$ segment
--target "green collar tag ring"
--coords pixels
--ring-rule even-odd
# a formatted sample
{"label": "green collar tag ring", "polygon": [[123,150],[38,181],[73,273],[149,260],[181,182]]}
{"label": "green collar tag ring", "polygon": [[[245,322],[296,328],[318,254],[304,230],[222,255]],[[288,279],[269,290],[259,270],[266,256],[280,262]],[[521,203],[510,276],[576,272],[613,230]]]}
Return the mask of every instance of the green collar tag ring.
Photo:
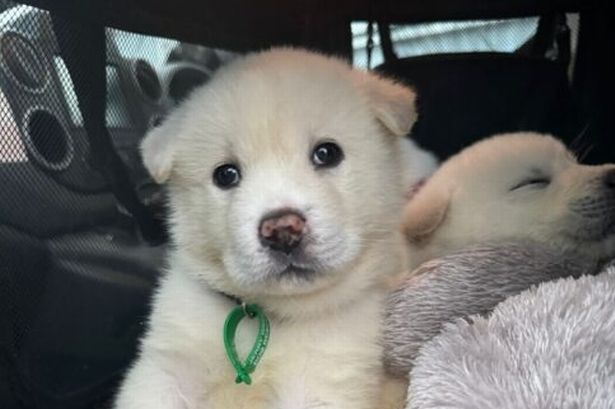
{"label": "green collar tag ring", "polygon": [[[236,371],[237,376],[234,382],[250,385],[252,381],[250,375],[255,369],[263,355],[268,343],[270,334],[270,327],[268,319],[262,310],[255,304],[243,304],[234,308],[227,317],[224,325],[223,334],[224,345],[228,359]],[[240,360],[237,354],[235,343],[236,332],[239,324],[246,316],[258,319],[258,333],[253,346],[243,364]]]}

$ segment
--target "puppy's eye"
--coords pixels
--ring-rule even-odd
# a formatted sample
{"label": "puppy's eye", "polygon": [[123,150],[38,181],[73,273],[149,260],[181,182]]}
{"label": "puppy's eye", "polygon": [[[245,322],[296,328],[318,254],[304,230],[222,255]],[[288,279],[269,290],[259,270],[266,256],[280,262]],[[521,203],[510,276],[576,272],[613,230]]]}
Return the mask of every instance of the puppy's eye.
{"label": "puppy's eye", "polygon": [[550,178],[544,177],[533,177],[524,180],[516,185],[509,190],[513,191],[522,188],[526,187],[537,188],[537,189],[546,188],[551,182]]}
{"label": "puppy's eye", "polygon": [[232,164],[224,164],[219,166],[214,170],[213,175],[213,180],[216,185],[222,189],[229,189],[238,185],[241,178],[241,174],[239,168]]}
{"label": "puppy's eye", "polygon": [[324,168],[328,168],[337,166],[344,159],[344,155],[342,150],[340,146],[332,142],[326,142],[316,146],[313,150],[311,160],[315,166]]}

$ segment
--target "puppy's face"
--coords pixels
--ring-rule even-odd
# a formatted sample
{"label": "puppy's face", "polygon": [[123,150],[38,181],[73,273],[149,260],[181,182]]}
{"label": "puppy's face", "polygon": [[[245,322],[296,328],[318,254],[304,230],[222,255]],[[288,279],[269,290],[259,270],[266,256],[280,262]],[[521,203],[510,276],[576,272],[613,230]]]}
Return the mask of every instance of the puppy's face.
{"label": "puppy's face", "polygon": [[[416,203],[410,202],[406,211],[406,227],[410,237],[419,247],[432,247],[437,254],[478,242],[529,239],[584,253],[599,259],[613,256],[615,252],[615,165],[593,166],[581,166],[569,151],[559,142],[552,138],[533,134],[513,134],[493,138],[478,143],[452,158],[440,169],[419,195]],[[432,219],[421,226],[414,219]]]}
{"label": "puppy's face", "polygon": [[333,284],[343,278],[360,260],[360,255],[395,231],[401,215],[400,166],[397,150],[401,135],[406,133],[414,120],[413,94],[407,89],[382,79],[355,72],[340,61],[300,51],[278,50],[246,57],[232,64],[196,93],[161,127],[153,131],[143,143],[145,165],[159,182],[169,179],[172,214],[172,229],[178,253],[190,261],[194,273],[216,289],[238,295],[287,294],[309,293]]}

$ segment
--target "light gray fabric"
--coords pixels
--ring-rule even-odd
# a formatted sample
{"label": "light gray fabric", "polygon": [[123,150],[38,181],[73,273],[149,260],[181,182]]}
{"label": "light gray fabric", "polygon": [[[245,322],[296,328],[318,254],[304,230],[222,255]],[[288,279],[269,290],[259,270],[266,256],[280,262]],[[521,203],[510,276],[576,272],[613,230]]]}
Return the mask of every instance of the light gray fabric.
{"label": "light gray fabric", "polygon": [[595,262],[545,247],[528,243],[522,244],[509,243],[497,245],[483,245],[425,263],[416,271],[415,275],[401,285],[399,289],[391,294],[388,300],[384,329],[385,361],[388,370],[393,374],[406,376],[410,370],[421,346],[440,332],[444,324],[460,317],[491,312],[497,304],[507,298],[542,282],[566,276],[578,277],[583,274],[593,273],[598,270]]}
{"label": "light gray fabric", "polygon": [[497,306],[489,318],[474,316],[469,320],[460,319],[446,325],[442,333],[425,344],[416,360],[411,375],[408,409],[454,408],[459,409],[553,409],[615,409],[615,269],[611,268],[598,276],[585,276],[576,280],[569,278],[543,284],[508,299]]}

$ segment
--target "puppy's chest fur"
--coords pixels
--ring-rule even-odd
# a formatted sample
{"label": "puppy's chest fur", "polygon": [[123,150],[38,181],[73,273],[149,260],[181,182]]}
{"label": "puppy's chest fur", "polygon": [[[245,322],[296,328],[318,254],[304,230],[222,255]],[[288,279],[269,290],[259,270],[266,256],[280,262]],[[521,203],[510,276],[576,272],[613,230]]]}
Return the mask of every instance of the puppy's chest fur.
{"label": "puppy's chest fur", "polygon": [[[270,316],[271,332],[269,344],[261,361],[252,375],[252,385],[235,384],[235,373],[225,354],[222,331],[225,318],[236,304],[217,293],[185,288],[181,278],[171,279],[164,284],[157,298],[150,332],[143,343],[143,352],[149,356],[160,356],[171,371],[180,375],[177,384],[188,408],[224,409],[231,408],[269,409],[350,408],[374,408],[382,380],[381,351],[379,342],[382,293],[377,290],[342,311],[333,312],[329,316],[300,320],[280,320]],[[240,325],[236,340],[239,357],[243,360],[253,344],[256,334],[256,322],[245,318]]]}

